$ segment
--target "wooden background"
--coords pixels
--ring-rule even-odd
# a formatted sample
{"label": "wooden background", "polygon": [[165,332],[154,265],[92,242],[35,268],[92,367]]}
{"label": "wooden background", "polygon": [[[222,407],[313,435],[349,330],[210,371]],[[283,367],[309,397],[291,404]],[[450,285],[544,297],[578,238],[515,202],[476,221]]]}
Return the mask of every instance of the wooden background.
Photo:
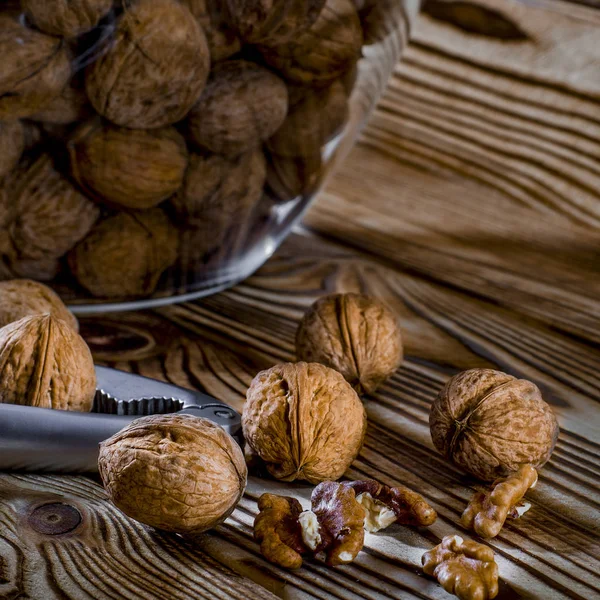
{"label": "wooden background", "polygon": [[[224,525],[192,542],[146,530],[110,507],[100,487],[86,478],[12,475],[0,476],[0,598],[71,599],[148,598],[297,598],[442,599],[450,597],[420,571],[420,556],[451,531],[469,537],[457,523],[474,487],[473,481],[448,464],[433,450],[427,423],[430,403],[449,376],[467,367],[490,366],[536,381],[560,418],[561,434],[554,454],[531,495],[532,508],[521,521],[510,522],[493,541],[502,580],[499,598],[592,599],[600,597],[599,489],[600,307],[600,13],[597,1],[429,2],[385,96],[359,143],[305,219],[266,266],[244,284],[206,300],[147,312],[83,320],[81,327],[99,362],[204,390],[241,410],[246,389],[257,370],[294,358],[294,332],[303,311],[322,293],[357,289],[383,298],[400,315],[407,357],[397,374],[365,403],[370,421],[366,444],[348,477],[373,477],[387,484],[402,483],[420,491],[440,514],[429,531],[394,526],[368,538],[356,563],[333,570],[311,560],[298,572],[286,572],[264,561],[251,537],[257,497],[266,490],[308,499],[312,488],[252,478],[241,505]],[[52,534],[42,533],[31,515],[46,502],[72,505],[83,515],[83,524],[73,528],[68,512],[58,514]]]}

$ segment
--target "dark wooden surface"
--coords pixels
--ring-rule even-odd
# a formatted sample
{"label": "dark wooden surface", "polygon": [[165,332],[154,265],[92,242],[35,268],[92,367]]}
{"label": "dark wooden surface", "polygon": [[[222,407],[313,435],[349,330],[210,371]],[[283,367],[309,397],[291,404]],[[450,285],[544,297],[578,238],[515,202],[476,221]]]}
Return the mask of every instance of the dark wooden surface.
{"label": "dark wooden surface", "polygon": [[[592,2],[574,3],[546,0],[523,3],[480,0],[475,4],[430,1],[383,101],[357,146],[297,230],[267,264],[246,283],[212,298],[153,311],[85,319],[81,327],[99,362],[203,390],[241,410],[247,385],[258,370],[294,358],[294,332],[302,312],[319,296],[330,291],[365,291],[384,299],[399,314],[407,357],[399,372],[373,396],[364,398],[370,422],[365,447],[347,475],[409,485],[424,495],[440,515],[429,531],[394,526],[368,538],[356,563],[332,570],[316,560],[291,573],[264,562],[251,536],[258,495],[267,490],[308,499],[311,487],[251,478],[246,496],[228,522],[192,543],[147,531],[109,506],[99,485],[80,477],[0,476],[0,598],[267,598],[413,598],[442,600],[450,596],[420,572],[420,556],[449,532],[469,537],[458,522],[475,483],[443,460],[432,447],[427,422],[430,403],[449,376],[467,367],[490,366],[536,381],[560,418],[561,434],[554,454],[531,495],[532,508],[522,520],[509,523],[490,544],[496,553],[502,582],[499,598],[592,599],[600,597],[600,445],[598,407],[600,389],[600,15]],[[84,526],[59,535],[39,534],[27,518],[37,505],[51,501],[72,505],[82,514]]]}

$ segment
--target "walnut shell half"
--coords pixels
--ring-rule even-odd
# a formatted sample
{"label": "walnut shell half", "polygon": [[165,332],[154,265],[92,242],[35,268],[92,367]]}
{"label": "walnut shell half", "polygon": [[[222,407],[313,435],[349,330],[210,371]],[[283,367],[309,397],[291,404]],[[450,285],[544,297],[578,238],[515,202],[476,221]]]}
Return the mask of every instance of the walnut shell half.
{"label": "walnut shell half", "polygon": [[216,526],[229,516],[241,498],[246,487],[247,469],[242,451],[230,435],[217,425],[206,419],[189,415],[155,415],[138,419],[100,445],[99,470],[105,488],[112,502],[128,516],[159,529],[186,534],[196,534]]}
{"label": "walnut shell half", "polygon": [[518,470],[522,464],[529,464],[537,468],[546,463],[550,457],[558,437],[559,429],[556,417],[551,408],[542,398],[539,388],[530,381],[519,379],[505,373],[489,369],[471,369],[452,377],[443,388],[432,405],[429,420],[432,440],[437,449],[449,460],[473,475],[485,481],[492,481]]}
{"label": "walnut shell half", "polygon": [[25,317],[0,329],[0,402],[64,410],[91,411],[96,387],[96,379],[92,356],[85,342],[67,322],[48,314]]}
{"label": "walnut shell half", "polygon": [[348,293],[329,295],[317,300],[305,315],[299,326],[296,337],[297,356],[301,360],[319,362],[339,371],[359,393],[373,393],[379,385],[395,371],[401,363],[403,356],[401,336],[396,317],[384,304],[373,298],[362,294]]}
{"label": "walnut shell half", "polygon": [[176,0],[139,0],[126,9],[119,22],[111,48],[92,65],[86,75],[86,88],[88,96],[96,111],[117,125],[133,128],[156,128],[176,122],[183,118],[195,103],[204,87],[210,66],[210,57],[205,35],[188,9]]}
{"label": "walnut shell half", "polygon": [[366,414],[359,397],[339,373],[320,364],[300,362],[281,364],[260,373],[255,377],[248,391],[242,419],[244,435],[250,450],[264,462],[270,474],[283,481],[306,480],[314,484],[327,480],[338,480],[356,457],[362,445],[366,429]]}

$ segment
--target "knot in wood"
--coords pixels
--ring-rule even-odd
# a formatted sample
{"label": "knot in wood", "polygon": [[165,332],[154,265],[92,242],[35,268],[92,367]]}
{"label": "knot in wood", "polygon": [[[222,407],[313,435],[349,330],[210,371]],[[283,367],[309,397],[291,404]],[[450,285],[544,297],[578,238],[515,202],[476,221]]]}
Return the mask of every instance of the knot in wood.
{"label": "knot in wood", "polygon": [[56,503],[41,505],[32,511],[28,518],[29,525],[37,532],[46,535],[59,535],[71,532],[79,526],[82,521],[81,513],[74,507],[68,504]]}

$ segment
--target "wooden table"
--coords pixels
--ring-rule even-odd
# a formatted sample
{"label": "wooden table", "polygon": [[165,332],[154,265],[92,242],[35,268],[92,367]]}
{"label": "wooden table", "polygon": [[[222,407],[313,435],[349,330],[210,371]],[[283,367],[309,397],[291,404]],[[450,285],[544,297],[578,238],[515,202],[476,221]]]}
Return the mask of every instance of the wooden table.
{"label": "wooden table", "polygon": [[[469,537],[457,522],[475,483],[445,461],[433,449],[427,423],[430,403],[447,378],[466,367],[495,367],[536,382],[559,416],[562,435],[531,496],[533,507],[522,520],[509,523],[490,544],[496,552],[502,581],[499,598],[600,598],[599,522],[600,276],[600,13],[594,0],[570,4],[554,0],[521,3],[479,0],[475,3],[429,3],[385,97],[360,142],[296,232],[255,276],[236,288],[207,299],[154,311],[84,320],[81,326],[98,362],[204,390],[241,410],[246,389],[255,373],[278,362],[294,360],[294,331],[303,312],[321,293],[357,289],[381,297],[399,313],[407,357],[399,372],[374,395],[365,399],[370,424],[364,450],[347,475],[409,485],[424,495],[440,515],[429,531],[394,526],[368,538],[356,563],[335,570],[311,560],[298,572],[286,572],[264,561],[251,535],[257,497],[266,490],[309,498],[311,487],[251,478],[245,497],[229,521],[192,544],[171,535],[148,531],[110,507],[101,487],[85,477],[0,476],[0,598],[77,599],[300,598],[450,598],[419,570],[421,554],[451,531]],[[41,533],[34,508],[51,501],[64,505],[51,535]],[[70,507],[78,508],[84,521],[77,527]]]}

